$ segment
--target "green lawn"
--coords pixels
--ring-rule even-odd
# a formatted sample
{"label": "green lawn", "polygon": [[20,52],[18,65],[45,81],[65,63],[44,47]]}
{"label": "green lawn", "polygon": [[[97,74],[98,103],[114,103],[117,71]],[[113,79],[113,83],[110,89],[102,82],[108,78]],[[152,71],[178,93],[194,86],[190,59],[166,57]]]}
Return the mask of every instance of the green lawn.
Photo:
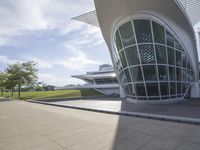
{"label": "green lawn", "polygon": [[[21,97],[18,97],[18,93],[16,92],[14,92],[14,94],[13,98],[24,99],[22,100],[31,99],[35,100],[50,99],[67,98],[71,98],[85,96],[93,96],[102,95],[102,94],[94,90],[58,90],[56,91],[46,91],[42,92],[44,91],[36,92],[38,91],[34,92],[21,92]],[[4,97],[11,97],[11,93],[9,92],[4,92]]]}

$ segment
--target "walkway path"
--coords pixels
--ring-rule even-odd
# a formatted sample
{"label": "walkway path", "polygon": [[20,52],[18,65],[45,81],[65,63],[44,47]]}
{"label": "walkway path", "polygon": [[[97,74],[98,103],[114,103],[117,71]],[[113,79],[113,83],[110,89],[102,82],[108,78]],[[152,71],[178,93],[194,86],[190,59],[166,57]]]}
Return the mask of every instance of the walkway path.
{"label": "walkway path", "polygon": [[0,98],[0,150],[130,150],[199,150],[200,146],[200,126],[154,120],[144,119],[122,116],[99,113],[49,106],[19,101],[2,101]]}

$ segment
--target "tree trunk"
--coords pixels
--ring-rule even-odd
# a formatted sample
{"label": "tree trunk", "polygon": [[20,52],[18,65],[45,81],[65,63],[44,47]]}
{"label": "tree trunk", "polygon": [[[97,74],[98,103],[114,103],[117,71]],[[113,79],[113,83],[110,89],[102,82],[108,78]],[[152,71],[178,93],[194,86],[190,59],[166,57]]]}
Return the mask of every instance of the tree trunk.
{"label": "tree trunk", "polygon": [[14,89],[12,87],[12,92],[11,96],[13,97]]}
{"label": "tree trunk", "polygon": [[21,79],[19,79],[18,82],[18,97],[22,96],[21,95]]}
{"label": "tree trunk", "polygon": [[1,88],[1,95],[3,98],[3,94],[4,90],[3,89],[3,85]]}

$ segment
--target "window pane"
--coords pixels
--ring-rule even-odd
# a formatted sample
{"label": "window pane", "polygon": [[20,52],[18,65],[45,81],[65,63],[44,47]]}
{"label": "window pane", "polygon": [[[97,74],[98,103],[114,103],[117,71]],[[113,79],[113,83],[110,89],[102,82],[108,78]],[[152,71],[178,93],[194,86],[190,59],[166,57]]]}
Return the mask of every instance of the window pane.
{"label": "window pane", "polygon": [[187,70],[186,79],[186,81],[190,82],[191,74],[190,76],[190,72],[191,71]]}
{"label": "window pane", "polygon": [[154,65],[149,65],[147,66],[143,66],[144,76],[146,81],[157,81],[156,68]]}
{"label": "window pane", "polygon": [[124,71],[122,71],[121,76],[121,81],[122,83],[120,84],[124,84],[128,83],[127,78],[125,75]]}
{"label": "window pane", "polygon": [[182,63],[181,63],[183,68],[186,68],[186,55],[184,54],[182,54]]}
{"label": "window pane", "polygon": [[163,64],[167,64],[166,51],[165,46],[157,45],[155,45],[156,52],[157,62]]}
{"label": "window pane", "polygon": [[158,66],[159,78],[160,81],[168,81],[168,76],[167,67],[165,66]]}
{"label": "window pane", "polygon": [[146,84],[148,96],[159,96],[158,87],[158,83],[148,83]]}
{"label": "window pane", "polygon": [[174,37],[167,31],[166,32],[167,45],[173,47],[174,47]]}
{"label": "window pane", "polygon": [[187,71],[185,69],[181,69],[181,81],[186,81],[186,77]]}
{"label": "window pane", "polygon": [[125,69],[124,72],[125,75],[128,83],[131,82],[131,78],[129,72],[129,70],[127,69]]}
{"label": "window pane", "polygon": [[164,28],[160,25],[154,22],[152,22],[153,28],[154,37],[155,43],[160,43],[165,44],[165,39]]}
{"label": "window pane", "polygon": [[187,61],[187,69],[191,69],[190,65],[191,67],[190,63],[190,60],[187,58],[186,57]]}
{"label": "window pane", "polygon": [[144,84],[142,83],[138,84],[135,84],[135,87],[136,89],[135,88],[137,96],[146,96]]}
{"label": "window pane", "polygon": [[169,67],[169,75],[170,81],[175,81],[175,68],[173,67]]}
{"label": "window pane", "polygon": [[130,70],[131,75],[133,78],[134,82],[144,81],[143,80],[143,79],[141,71],[141,67],[139,66],[137,67],[131,67]]}
{"label": "window pane", "polygon": [[119,28],[123,44],[124,47],[134,44],[135,44],[135,40],[132,26],[131,22],[128,22],[126,23],[121,26],[119,27],[121,28]]}
{"label": "window pane", "polygon": [[186,86],[188,86],[184,83],[182,83],[182,93],[185,93],[186,91]]}
{"label": "window pane", "polygon": [[169,95],[169,90],[168,83],[160,83],[160,87],[161,93],[162,96],[167,95]]}
{"label": "window pane", "polygon": [[139,60],[138,56],[137,47],[135,46],[131,46],[133,47],[126,48],[125,50],[127,58],[127,59],[129,66],[135,65],[139,64]]}
{"label": "window pane", "polygon": [[118,29],[115,35],[115,40],[116,46],[118,50],[118,51],[122,49],[122,45],[121,40],[119,34],[119,32]]}
{"label": "window pane", "polygon": [[153,46],[152,44],[146,44],[142,45],[139,45],[139,48],[140,56],[142,64],[156,63],[155,62],[155,58]]}
{"label": "window pane", "polygon": [[121,51],[120,54],[120,58],[123,68],[126,68],[127,67],[127,63],[125,57],[124,51]]}
{"label": "window pane", "polygon": [[175,48],[179,50],[182,50],[183,52],[183,49],[181,45],[178,41],[179,40],[175,39]]}
{"label": "window pane", "polygon": [[134,95],[133,96],[135,95],[135,92],[132,86],[132,84],[128,84],[128,88],[129,88],[130,95]]}
{"label": "window pane", "polygon": [[176,52],[176,66],[181,66],[181,52],[177,51]]}
{"label": "window pane", "polygon": [[181,83],[177,83],[177,94],[181,94]]}
{"label": "window pane", "polygon": [[127,85],[126,85],[124,87],[123,85],[124,92],[127,94],[125,95],[129,95],[129,93],[130,93]]}
{"label": "window pane", "polygon": [[170,82],[170,94],[172,95],[176,94],[176,83],[172,82],[171,84]]}
{"label": "window pane", "polygon": [[181,81],[181,69],[180,68],[176,68],[176,79],[177,81]]}
{"label": "window pane", "polygon": [[153,42],[152,41],[152,36],[151,32],[150,21],[148,20],[135,20],[134,22],[135,30],[138,44],[139,43]]}
{"label": "window pane", "polygon": [[169,65],[175,65],[175,58],[174,49],[168,47],[167,49],[168,53],[168,61]]}

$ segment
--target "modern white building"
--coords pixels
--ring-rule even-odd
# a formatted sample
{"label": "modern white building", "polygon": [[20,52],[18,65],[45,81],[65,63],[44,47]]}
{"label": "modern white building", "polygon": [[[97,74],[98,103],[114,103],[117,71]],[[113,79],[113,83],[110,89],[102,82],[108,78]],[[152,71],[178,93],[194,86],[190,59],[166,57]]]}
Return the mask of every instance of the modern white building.
{"label": "modern white building", "polygon": [[102,64],[104,65],[99,66],[99,70],[98,71],[88,72],[86,74],[78,75],[73,75],[72,77],[80,79],[88,83],[82,86],[77,86],[73,88],[80,89],[86,89],[86,88],[90,89],[94,89],[106,95],[115,96],[120,95],[120,93],[118,81],[116,77],[116,74],[112,66],[107,64]]}
{"label": "modern white building", "polygon": [[96,10],[79,16],[72,19],[77,20],[100,27],[102,34],[109,49],[113,64],[120,87],[120,95],[133,102],[143,102],[147,103],[158,102],[171,102],[181,100],[183,100],[186,95],[188,95],[192,98],[200,97],[199,80],[199,68],[197,48],[197,44],[195,34],[193,27],[200,19],[200,0],[94,0],[95,4]]}

